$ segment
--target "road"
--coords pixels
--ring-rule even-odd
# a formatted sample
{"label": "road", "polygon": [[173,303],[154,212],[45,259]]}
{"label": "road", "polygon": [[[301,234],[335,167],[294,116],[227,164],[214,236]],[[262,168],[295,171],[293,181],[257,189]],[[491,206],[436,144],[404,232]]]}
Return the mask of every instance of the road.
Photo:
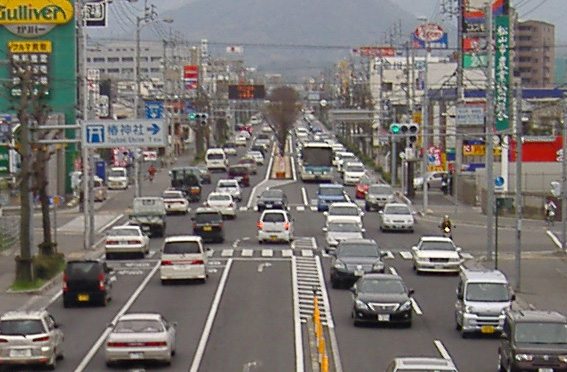
{"label": "road", "polygon": [[[416,276],[407,255],[421,235],[438,234],[437,221],[419,217],[414,233],[381,233],[378,228],[378,212],[367,212],[364,217],[366,236],[375,239],[383,250],[388,252],[387,265],[403,277],[409,287],[415,290],[413,324],[411,328],[385,327],[354,327],[350,315],[352,296],[347,289],[331,289],[329,279],[330,257],[323,253],[324,239],[322,231],[324,216],[312,209],[317,184],[266,179],[267,162],[252,179],[252,187],[246,188],[237,219],[225,221],[226,239],[224,243],[207,245],[212,248],[210,276],[206,283],[161,285],[157,273],[162,238],[151,238],[151,253],[144,259],[109,260],[117,275],[111,303],[107,307],[63,308],[61,298],[55,297],[48,309],[61,323],[66,336],[66,358],[58,363],[57,371],[107,371],[104,361],[103,344],[109,326],[121,313],[149,311],[162,313],[169,321],[177,321],[177,352],[170,367],[147,365],[129,365],[130,370],[208,371],[271,371],[275,372],[310,371],[309,348],[306,323],[300,320],[309,316],[310,295],[301,289],[314,283],[321,287],[328,302],[328,324],[337,341],[338,353],[332,361],[341,361],[342,371],[383,371],[394,356],[415,355],[452,357],[461,372],[495,371],[498,339],[484,337],[463,340],[455,328],[453,311],[457,276],[439,275]],[[279,186],[286,192],[290,205],[290,212],[295,219],[296,239],[293,244],[258,244],[255,238],[258,213],[254,209],[255,197],[263,188]],[[461,225],[454,230],[454,239],[468,258],[479,258],[485,254],[485,227],[475,225]],[[120,216],[130,206],[134,192],[132,188],[124,192],[111,193],[111,200],[100,207],[97,213]],[[167,216],[167,235],[185,234],[191,231],[191,216]],[[526,244],[536,253],[554,249],[542,230],[525,233]],[[514,250],[513,229],[502,229],[499,246],[504,266],[508,267]],[[158,174],[154,183],[144,183],[144,194],[159,195],[168,185],[168,178]],[[203,196],[207,195],[224,173],[213,173],[213,185],[204,185]],[[445,196],[433,192],[429,203],[446,203]],[[61,226],[72,221],[72,216],[60,216]],[[350,196],[355,202],[354,187],[347,187]],[[239,156],[245,151],[238,148]]]}

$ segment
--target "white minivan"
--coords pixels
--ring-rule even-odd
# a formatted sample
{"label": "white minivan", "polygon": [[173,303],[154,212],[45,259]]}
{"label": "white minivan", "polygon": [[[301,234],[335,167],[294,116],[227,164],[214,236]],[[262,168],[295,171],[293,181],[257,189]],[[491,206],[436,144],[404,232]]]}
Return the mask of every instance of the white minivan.
{"label": "white minivan", "polygon": [[227,171],[228,163],[227,156],[222,148],[211,148],[206,151],[205,157],[205,163],[208,170],[218,169],[222,169],[223,171]]}
{"label": "white minivan", "polygon": [[170,236],[165,239],[163,248],[161,254],[160,277],[162,284],[166,284],[168,281],[175,280],[200,279],[204,281],[208,278],[208,257],[207,250],[203,246],[202,240],[200,236],[181,235],[179,236]]}
{"label": "white minivan", "polygon": [[107,187],[110,189],[124,189],[128,188],[129,184],[128,175],[127,169],[123,167],[112,167],[109,172],[107,178]]}

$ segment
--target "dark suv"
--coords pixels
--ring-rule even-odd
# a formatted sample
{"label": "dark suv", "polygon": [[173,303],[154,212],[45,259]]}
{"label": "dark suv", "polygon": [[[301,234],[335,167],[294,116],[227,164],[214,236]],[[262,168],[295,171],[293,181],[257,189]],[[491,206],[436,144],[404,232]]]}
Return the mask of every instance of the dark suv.
{"label": "dark suv", "polygon": [[93,303],[104,307],[111,299],[112,282],[116,279],[111,275],[113,272],[104,261],[92,260],[77,260],[67,262],[63,277],[63,302],[65,309],[75,304],[82,304]]}
{"label": "dark suv", "polygon": [[192,218],[193,222],[193,234],[201,237],[203,241],[220,242],[220,243],[224,242],[224,238],[223,221],[221,212],[210,208],[201,207],[196,209],[195,216]]}
{"label": "dark suv", "polygon": [[524,372],[539,372],[543,371],[562,372],[567,371],[567,317],[555,311],[528,310],[526,311],[511,311],[507,313],[504,323],[500,345],[498,349],[499,361],[499,371]]}
{"label": "dark suv", "polygon": [[241,187],[250,187],[250,170],[248,166],[244,165],[233,165],[229,167],[228,174],[229,179],[236,179]]}

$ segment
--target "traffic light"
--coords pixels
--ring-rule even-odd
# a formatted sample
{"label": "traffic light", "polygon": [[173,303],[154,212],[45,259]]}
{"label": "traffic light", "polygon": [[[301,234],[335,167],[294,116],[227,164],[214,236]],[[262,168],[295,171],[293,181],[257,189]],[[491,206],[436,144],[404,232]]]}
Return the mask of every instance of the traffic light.
{"label": "traffic light", "polygon": [[553,181],[551,182],[550,182],[552,189],[551,188],[551,193],[556,197],[560,197],[562,193],[562,186],[561,182],[557,181]]}
{"label": "traffic light", "polygon": [[189,113],[189,120],[194,121],[196,117],[196,114],[194,112],[190,112],[192,113]]}
{"label": "traffic light", "polygon": [[207,125],[208,119],[208,114],[206,113],[190,113],[189,116],[188,115],[190,121],[195,124],[199,124],[199,125],[203,126]]}
{"label": "traffic light", "polygon": [[410,144],[417,142],[419,129],[419,125],[414,123],[394,123],[390,125],[390,133],[394,135],[398,135],[403,136],[407,138]]}
{"label": "traffic light", "polygon": [[390,125],[390,133],[393,134],[400,134],[401,128],[401,124],[395,123],[394,123]]}

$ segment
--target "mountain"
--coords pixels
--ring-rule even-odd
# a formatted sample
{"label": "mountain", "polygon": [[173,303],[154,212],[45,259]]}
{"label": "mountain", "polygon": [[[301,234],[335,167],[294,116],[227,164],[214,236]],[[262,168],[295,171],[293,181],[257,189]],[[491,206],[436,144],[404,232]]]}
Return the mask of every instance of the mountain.
{"label": "mountain", "polygon": [[260,72],[281,73],[286,76],[301,69],[313,73],[313,69],[337,63],[339,59],[348,56],[351,49],[364,45],[382,45],[385,31],[402,26],[401,35],[409,35],[417,23],[415,16],[403,10],[392,0],[253,0],[197,0],[183,5],[178,8],[160,13],[160,18],[174,18],[174,29],[179,31],[190,41],[196,44],[202,39],[208,39],[210,53],[214,56],[224,55],[226,46],[231,45],[243,45],[247,65],[256,66]]}

